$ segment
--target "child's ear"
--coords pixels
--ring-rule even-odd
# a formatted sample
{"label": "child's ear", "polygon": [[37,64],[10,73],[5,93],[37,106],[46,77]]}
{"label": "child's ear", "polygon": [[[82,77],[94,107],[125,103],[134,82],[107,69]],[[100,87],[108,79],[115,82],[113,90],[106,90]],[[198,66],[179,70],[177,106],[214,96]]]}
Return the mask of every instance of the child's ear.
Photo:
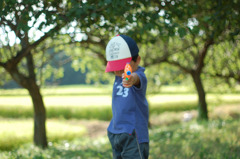
{"label": "child's ear", "polygon": [[141,60],[141,57],[139,56],[138,55],[137,59],[136,63],[137,61],[137,64],[138,66]]}

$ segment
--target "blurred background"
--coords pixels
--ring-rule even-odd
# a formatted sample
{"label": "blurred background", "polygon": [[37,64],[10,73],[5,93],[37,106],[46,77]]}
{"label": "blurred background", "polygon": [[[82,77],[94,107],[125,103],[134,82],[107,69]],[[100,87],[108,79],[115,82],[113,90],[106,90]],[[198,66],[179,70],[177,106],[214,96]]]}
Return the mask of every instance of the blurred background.
{"label": "blurred background", "polygon": [[107,127],[112,117],[111,106],[111,97],[114,75],[110,73],[105,73],[106,60],[105,55],[105,48],[109,40],[117,34],[124,34],[133,38],[139,46],[142,66],[146,68],[145,72],[148,79],[147,97],[149,104],[150,159],[169,158],[200,158],[240,158],[240,38],[240,18],[239,13],[240,1],[236,0],[222,1],[224,0],[209,1],[205,0],[193,1],[167,0],[101,0],[97,1],[91,0],[1,0],[0,5],[0,158],[6,159],[10,158],[61,159],[112,158],[111,147],[107,137]]}

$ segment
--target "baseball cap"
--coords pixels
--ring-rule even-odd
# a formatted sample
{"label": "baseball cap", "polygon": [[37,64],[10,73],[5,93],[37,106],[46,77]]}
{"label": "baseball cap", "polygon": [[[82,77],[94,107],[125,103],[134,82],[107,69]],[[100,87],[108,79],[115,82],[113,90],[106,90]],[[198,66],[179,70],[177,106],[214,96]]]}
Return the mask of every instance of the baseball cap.
{"label": "baseball cap", "polygon": [[105,72],[109,72],[123,70],[127,62],[128,64],[132,59],[133,56],[137,56],[139,51],[139,49],[136,43],[133,39],[128,36],[124,35],[118,35],[114,37],[108,42],[108,43],[106,47],[106,54],[107,64]]}

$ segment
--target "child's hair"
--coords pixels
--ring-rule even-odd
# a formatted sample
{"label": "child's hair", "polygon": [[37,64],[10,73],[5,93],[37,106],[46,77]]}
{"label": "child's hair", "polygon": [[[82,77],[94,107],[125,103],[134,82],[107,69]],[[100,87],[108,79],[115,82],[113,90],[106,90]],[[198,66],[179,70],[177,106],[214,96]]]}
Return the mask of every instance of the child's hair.
{"label": "child's hair", "polygon": [[136,62],[139,55],[135,55],[137,56],[132,56],[132,61]]}

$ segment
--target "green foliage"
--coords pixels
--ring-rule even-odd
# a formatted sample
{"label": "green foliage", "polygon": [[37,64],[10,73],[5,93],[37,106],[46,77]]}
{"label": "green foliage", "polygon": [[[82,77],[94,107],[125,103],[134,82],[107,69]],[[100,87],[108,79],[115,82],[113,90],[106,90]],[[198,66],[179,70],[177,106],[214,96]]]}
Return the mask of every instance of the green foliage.
{"label": "green foliage", "polygon": [[[28,1],[6,0],[1,3],[1,7],[2,7],[0,19],[1,23],[1,31],[4,35],[1,37],[0,50],[0,63],[2,67],[5,67],[4,63],[11,61],[17,54],[19,58],[16,62],[20,62],[18,68],[20,73],[25,76],[29,75],[26,61],[22,60],[28,53],[23,53],[25,48],[29,49],[28,51],[34,55],[35,64],[38,84],[43,85],[46,79],[53,78],[59,78],[63,76],[63,71],[61,67],[57,68],[53,66],[53,62],[50,62],[54,53],[49,52],[49,49],[54,48],[58,49],[57,53],[64,50],[66,44],[78,42],[82,40],[81,36],[84,36],[85,40],[89,37],[87,37],[88,32],[93,32],[92,30],[104,29],[100,31],[104,34],[108,33],[113,35],[115,31],[127,26],[129,22],[133,20],[133,14],[139,9],[142,4],[146,5],[150,2],[142,1],[103,1],[99,2],[93,1],[58,1],[54,0],[46,2],[42,1]],[[86,57],[86,63],[82,63],[82,65],[86,64],[88,66],[81,66],[81,70],[85,71],[86,67],[90,73],[87,78],[87,83],[92,83],[92,76],[100,70],[94,71],[94,68],[103,68],[103,63],[100,61],[92,63],[97,66],[91,66],[88,59]],[[93,82],[101,80],[103,82],[107,82],[108,76],[104,75],[100,80],[93,80]],[[87,41],[88,45],[93,43]],[[8,39],[10,35],[13,39]],[[70,52],[70,56],[75,56]],[[88,57],[92,59],[92,54]],[[7,40],[2,41],[3,37]],[[129,21],[125,21],[126,17]]]}
{"label": "green foliage", "polygon": [[[240,69],[240,49],[239,45],[240,41],[236,40],[237,41],[233,42],[226,41],[214,46],[209,52],[209,55],[207,59],[206,58],[206,63],[209,63],[206,66],[204,71],[206,72],[208,76],[213,77],[219,77],[223,81],[230,86],[235,87],[240,80],[240,73],[239,75]],[[215,79],[215,85],[220,84],[220,80]]]}
{"label": "green foliage", "polygon": [[[76,54],[75,55],[75,57],[73,59],[72,66],[75,70],[76,71],[80,70],[84,73],[87,72],[86,79],[86,83],[89,84],[93,83],[97,84],[102,83],[108,84],[108,83],[113,81],[113,75],[105,73],[105,67],[103,63],[103,60],[98,58],[96,54],[95,56],[94,53],[90,50],[86,49],[86,50],[81,49],[81,48],[76,47],[71,50],[70,49],[72,48],[67,49],[70,55],[70,53]],[[97,49],[99,48],[94,48]]]}
{"label": "green foliage", "polygon": [[0,67],[0,75],[1,73],[0,80],[0,86],[4,85],[5,83],[11,79],[9,75],[9,74],[6,73],[3,68]]}
{"label": "green foliage", "polygon": [[[240,4],[238,1],[209,1],[205,0],[203,1],[188,2],[184,1],[171,1],[167,2],[155,1],[156,9],[159,13],[161,13],[159,17],[163,17],[165,24],[164,26],[160,24],[164,21],[155,22],[157,25],[161,26],[163,31],[159,33],[162,35],[167,32],[169,36],[173,35],[172,36],[176,35],[176,31],[180,37],[184,37],[188,32],[197,37],[200,33],[199,31],[204,31],[203,35],[199,36],[211,37],[217,40],[221,37],[227,37],[232,36],[234,31],[239,30],[236,26],[239,22],[237,16],[239,12],[238,8]],[[224,32],[225,30],[229,30],[229,32]]]}
{"label": "green foliage", "polygon": [[[182,71],[177,68],[172,66],[168,64],[164,64],[160,65],[150,66],[146,68],[146,73],[148,81],[148,92],[151,93],[161,93],[161,88],[162,86],[171,85],[179,85],[183,84],[187,81],[188,77],[182,73]],[[190,89],[190,86],[189,87]]]}
{"label": "green foliage", "polygon": [[[155,5],[155,10],[158,14],[158,18],[152,18],[148,23],[140,18],[138,22],[139,25],[144,24],[154,23],[154,26],[158,26],[158,28],[154,27],[150,28],[151,32],[147,32],[144,34],[150,34],[156,37],[155,49],[150,49],[158,53],[159,56],[152,56],[149,53],[146,57],[150,59],[146,61],[145,65],[155,65],[162,62],[166,62],[177,67],[182,70],[185,74],[189,74],[193,79],[195,85],[198,89],[199,97],[199,117],[207,120],[207,105],[205,99],[200,97],[205,96],[205,91],[202,85],[201,73],[205,65],[205,61],[209,48],[216,43],[220,43],[226,40],[238,38],[236,33],[233,38],[232,33],[239,29],[235,22],[230,22],[237,20],[236,15],[238,15],[239,11],[236,6],[240,6],[240,2],[206,1],[186,2],[184,1],[152,1]],[[164,45],[161,45],[161,38],[159,35],[167,37]],[[234,17],[223,14],[228,11]],[[233,75],[239,76],[235,68]],[[131,31],[135,33],[139,31],[134,28]],[[215,54],[220,58],[219,54]],[[221,66],[226,67],[226,64]],[[152,7],[145,7],[149,9]],[[203,116],[201,112],[205,113]],[[204,95],[200,95],[201,92]]]}
{"label": "green foliage", "polygon": [[[3,11],[4,15],[14,12],[22,13],[26,21],[34,20],[32,26],[30,25],[25,28],[21,25],[23,21],[19,21],[19,30],[28,30],[41,19],[41,15],[45,15],[46,20],[36,27],[41,33],[46,28],[52,25],[58,25],[64,29],[60,30],[54,30],[50,33],[54,40],[47,39],[40,47],[36,48],[35,55],[36,67],[39,68],[38,78],[38,83],[44,84],[44,79],[53,77],[58,78],[63,76],[63,69],[54,67],[52,62],[48,62],[52,55],[45,48],[54,47],[56,53],[64,50],[68,56],[74,57],[73,67],[77,70],[81,69],[82,72],[87,71],[87,83],[100,82],[108,83],[112,77],[104,73],[105,63],[104,52],[107,41],[114,35],[118,33],[124,33],[133,37],[141,46],[140,51],[143,56],[147,52],[147,64],[151,64],[154,60],[162,57],[165,53],[163,44],[169,40],[168,47],[168,53],[172,54],[170,61],[179,61],[182,67],[196,68],[196,58],[200,49],[204,46],[204,40],[209,37],[216,37],[222,33],[232,34],[236,32],[238,10],[237,7],[240,4],[236,1],[230,2],[215,1],[191,2],[173,1],[169,2],[155,1],[151,2],[142,0],[144,1],[102,1],[98,2],[92,1],[83,2],[75,1],[52,1],[47,3],[34,1],[27,1],[23,3],[12,1],[4,1],[2,5],[6,6]],[[76,48],[65,44],[78,42],[77,49]],[[28,5],[28,10],[24,10],[20,8]],[[39,11],[33,7],[41,8],[43,6],[43,10]],[[159,76],[157,72],[150,76]],[[37,38],[30,37],[32,42]],[[179,74],[178,70],[171,74]],[[58,34],[67,34],[65,37]],[[155,42],[161,39],[160,44]],[[226,33],[223,29],[229,29]],[[180,37],[180,39],[174,38],[175,36]],[[154,46],[155,44],[155,49],[149,49]],[[79,41],[81,35],[83,40]],[[91,40],[92,38],[98,40]]]}

